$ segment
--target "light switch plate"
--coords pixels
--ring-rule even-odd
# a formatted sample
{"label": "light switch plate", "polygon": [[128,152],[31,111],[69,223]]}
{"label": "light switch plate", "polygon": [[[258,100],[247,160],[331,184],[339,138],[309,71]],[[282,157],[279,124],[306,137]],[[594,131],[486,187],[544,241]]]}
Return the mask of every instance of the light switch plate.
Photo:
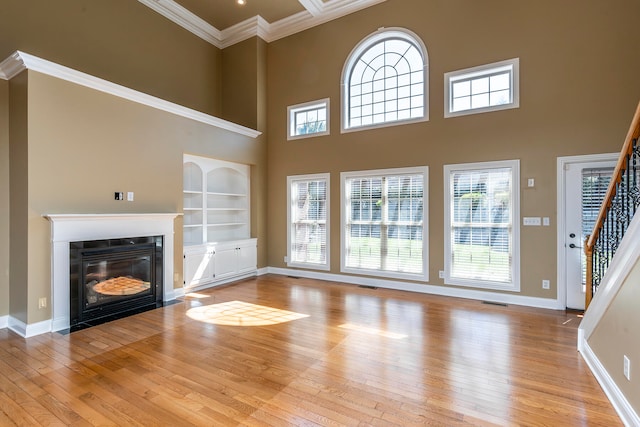
{"label": "light switch plate", "polygon": [[540,226],[541,224],[541,218],[539,217],[524,217],[523,220],[523,225],[526,226]]}

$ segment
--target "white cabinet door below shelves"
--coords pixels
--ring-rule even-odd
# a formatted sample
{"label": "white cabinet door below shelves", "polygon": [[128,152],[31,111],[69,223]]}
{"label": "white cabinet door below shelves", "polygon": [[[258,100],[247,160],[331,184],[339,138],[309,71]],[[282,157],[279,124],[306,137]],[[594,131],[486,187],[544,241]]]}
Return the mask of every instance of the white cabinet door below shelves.
{"label": "white cabinet door below shelves", "polygon": [[255,271],[257,267],[257,249],[255,241],[253,241],[239,246],[237,252],[237,268],[239,273]]}
{"label": "white cabinet door below shelves", "polygon": [[233,276],[237,274],[237,250],[235,245],[231,246],[216,246],[215,267],[215,278],[218,280]]}
{"label": "white cabinet door below shelves", "polygon": [[214,256],[213,251],[206,248],[201,249],[203,250],[184,252],[184,285],[187,287],[192,287],[204,284],[211,281],[213,279],[214,269]]}

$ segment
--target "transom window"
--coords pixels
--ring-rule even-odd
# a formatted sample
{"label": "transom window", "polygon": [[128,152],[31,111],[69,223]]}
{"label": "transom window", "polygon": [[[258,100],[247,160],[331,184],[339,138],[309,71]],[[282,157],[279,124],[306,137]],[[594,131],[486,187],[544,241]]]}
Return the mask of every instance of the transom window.
{"label": "transom window", "polygon": [[428,167],[409,168],[353,172],[345,172],[341,173],[343,214],[342,223],[342,271],[345,272],[428,281],[427,254],[428,230],[426,217],[428,196]]}
{"label": "transom window", "polygon": [[298,139],[312,136],[329,135],[329,98],[325,99],[299,104],[288,107],[288,139]]}
{"label": "transom window", "polygon": [[364,39],[354,50],[346,62],[342,80],[344,106],[342,127],[343,131],[425,120],[428,120],[427,89],[427,57],[426,48],[416,36],[406,30],[396,29],[383,29]]}
{"label": "transom window", "polygon": [[445,165],[445,283],[450,284],[504,290],[519,291],[519,161],[508,161],[451,165]]}
{"label": "transom window", "polygon": [[519,58],[447,73],[445,75],[445,117],[450,117],[513,108],[517,108],[519,104]]}

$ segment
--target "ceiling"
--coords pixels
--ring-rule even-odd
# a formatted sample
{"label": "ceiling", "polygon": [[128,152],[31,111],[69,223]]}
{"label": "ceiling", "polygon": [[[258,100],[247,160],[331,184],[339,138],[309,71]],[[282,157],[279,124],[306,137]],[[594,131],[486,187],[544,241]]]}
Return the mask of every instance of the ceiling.
{"label": "ceiling", "polygon": [[219,48],[224,48],[257,35],[268,42],[273,41],[385,1],[387,0],[246,0],[246,5],[238,5],[236,0],[137,0],[179,25]]}

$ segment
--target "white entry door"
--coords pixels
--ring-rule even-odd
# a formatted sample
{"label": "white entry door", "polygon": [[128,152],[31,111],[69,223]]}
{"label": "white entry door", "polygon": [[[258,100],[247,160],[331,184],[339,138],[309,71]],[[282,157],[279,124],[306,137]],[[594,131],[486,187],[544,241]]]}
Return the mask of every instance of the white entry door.
{"label": "white entry door", "polygon": [[562,286],[566,293],[566,307],[572,309],[583,310],[585,306],[586,274],[586,258],[583,247],[586,236],[591,234],[603,199],[606,193],[617,158],[617,154],[604,154],[606,155],[584,156],[559,159],[559,170],[561,165],[562,197],[559,208],[559,228],[558,243],[559,263],[558,268],[561,287],[558,292],[562,292]]}

